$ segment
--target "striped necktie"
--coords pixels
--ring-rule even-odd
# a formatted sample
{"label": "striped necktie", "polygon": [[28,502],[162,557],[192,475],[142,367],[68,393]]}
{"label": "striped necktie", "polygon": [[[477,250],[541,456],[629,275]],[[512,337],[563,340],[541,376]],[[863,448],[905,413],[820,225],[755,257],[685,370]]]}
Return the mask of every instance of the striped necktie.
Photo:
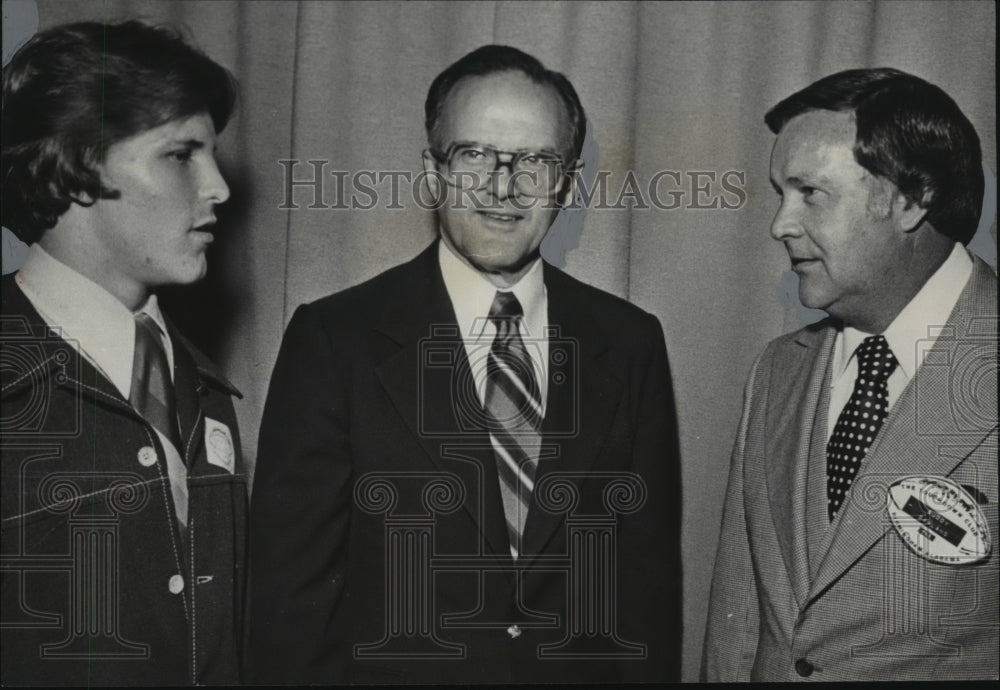
{"label": "striped necktie", "polygon": [[142,311],[135,315],[135,344],[130,402],[139,414],[145,419],[171,443],[177,452],[175,457],[171,452],[166,452],[166,461],[177,517],[182,526],[187,524],[188,508],[187,470],[180,455],[183,450],[178,422],[174,389],[162,337],[162,330],[152,317]]}
{"label": "striped necktie", "polygon": [[498,329],[488,357],[485,396],[485,408],[491,440],[496,457],[501,492],[512,555],[516,560],[521,550],[521,542],[533,488],[541,437],[542,408],[539,389],[532,362],[517,328],[524,312],[514,293],[497,291],[488,316]]}

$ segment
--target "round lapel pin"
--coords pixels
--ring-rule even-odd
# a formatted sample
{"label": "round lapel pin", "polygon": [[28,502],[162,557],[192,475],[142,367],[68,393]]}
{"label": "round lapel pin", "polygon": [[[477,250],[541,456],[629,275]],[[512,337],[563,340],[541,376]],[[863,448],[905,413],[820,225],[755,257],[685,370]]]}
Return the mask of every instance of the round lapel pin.
{"label": "round lapel pin", "polygon": [[961,486],[947,478],[934,476],[911,476],[900,479],[891,485],[887,494],[887,511],[896,531],[911,550],[932,562],[957,565],[974,563],[988,557],[992,548],[990,531],[984,515],[976,500]]}

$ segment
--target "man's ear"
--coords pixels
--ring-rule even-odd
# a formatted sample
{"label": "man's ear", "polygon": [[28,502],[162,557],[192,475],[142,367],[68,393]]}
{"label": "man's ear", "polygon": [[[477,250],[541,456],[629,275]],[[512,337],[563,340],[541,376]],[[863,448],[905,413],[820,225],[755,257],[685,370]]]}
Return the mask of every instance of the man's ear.
{"label": "man's ear", "polygon": [[87,192],[82,190],[76,193],[68,195],[71,202],[84,207],[91,207],[97,200]]}
{"label": "man's ear", "polygon": [[933,198],[931,191],[925,191],[919,203],[896,190],[892,202],[892,210],[894,218],[896,218],[900,228],[905,232],[911,232],[917,229],[924,220],[927,214],[927,207],[931,202]]}
{"label": "man's ear", "polygon": [[87,148],[82,155],[84,168],[87,173],[83,176],[86,182],[83,184],[92,188],[97,187],[96,197],[83,189],[79,189],[67,195],[71,201],[83,207],[89,207],[93,205],[101,198],[117,198],[118,194],[110,188],[105,186],[104,182],[107,178],[104,165],[99,151]]}
{"label": "man's ear", "polygon": [[425,174],[424,179],[428,189],[436,203],[439,203],[441,199],[441,182],[440,173],[437,168],[437,161],[429,149],[425,149],[422,154],[422,161]]}
{"label": "man's ear", "polygon": [[583,159],[576,159],[568,168],[564,176],[564,180],[556,199],[557,203],[562,209],[572,204],[575,198],[584,165]]}

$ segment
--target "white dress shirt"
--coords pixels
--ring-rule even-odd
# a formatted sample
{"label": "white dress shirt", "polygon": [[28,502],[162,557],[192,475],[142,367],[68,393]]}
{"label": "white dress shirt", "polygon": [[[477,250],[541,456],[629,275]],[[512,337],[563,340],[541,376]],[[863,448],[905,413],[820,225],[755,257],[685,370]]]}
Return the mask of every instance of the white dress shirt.
{"label": "white dress shirt", "polygon": [[[25,263],[17,273],[16,283],[48,325],[55,330],[111,381],[125,399],[129,398],[132,381],[132,370],[135,341],[135,314],[127,309],[119,300],[103,288],[48,254],[38,243],[30,246]],[[170,339],[165,336],[167,329],[155,295],[151,295],[137,312],[144,312],[150,315],[162,330],[161,339],[166,350],[169,368],[173,377],[173,353]]]}
{"label": "white dress shirt", "polygon": [[[973,262],[965,248],[956,242],[950,255],[886,329],[883,334],[899,364],[887,381],[889,410],[894,405],[921,365],[923,356],[933,345],[956,305],[960,296],[972,274]],[[857,359],[854,354],[864,338],[873,335],[851,327],[845,327],[836,336],[832,361],[832,372],[828,418],[827,440],[831,437],[840,413],[850,398],[857,375]]]}
{"label": "white dress shirt", "polygon": [[496,326],[487,318],[497,290],[514,292],[525,314],[519,322],[519,332],[534,366],[544,415],[547,391],[548,333],[547,291],[544,284],[542,260],[537,258],[526,274],[512,287],[499,289],[478,272],[463,262],[443,240],[439,244],[439,261],[446,289],[455,312],[481,404],[485,405],[486,373],[487,357],[496,334]]}

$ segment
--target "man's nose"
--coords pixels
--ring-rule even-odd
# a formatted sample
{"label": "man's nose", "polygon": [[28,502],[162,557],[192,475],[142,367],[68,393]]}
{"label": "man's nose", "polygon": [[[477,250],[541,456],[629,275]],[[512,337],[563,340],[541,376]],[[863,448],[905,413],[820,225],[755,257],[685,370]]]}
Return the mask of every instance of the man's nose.
{"label": "man's nose", "polygon": [[514,161],[512,157],[505,161],[498,158],[496,166],[490,175],[490,189],[492,194],[496,197],[502,199],[512,196],[515,192],[513,183],[514,177]]}
{"label": "man's nose", "polygon": [[785,197],[782,201],[772,221],[770,228],[770,234],[772,238],[778,241],[782,241],[789,238],[800,236],[803,233],[799,209],[793,207],[795,205]]}
{"label": "man's nose", "polygon": [[230,190],[218,167],[217,163],[213,158],[207,163],[202,184],[202,196],[216,204],[224,203],[230,197]]}

